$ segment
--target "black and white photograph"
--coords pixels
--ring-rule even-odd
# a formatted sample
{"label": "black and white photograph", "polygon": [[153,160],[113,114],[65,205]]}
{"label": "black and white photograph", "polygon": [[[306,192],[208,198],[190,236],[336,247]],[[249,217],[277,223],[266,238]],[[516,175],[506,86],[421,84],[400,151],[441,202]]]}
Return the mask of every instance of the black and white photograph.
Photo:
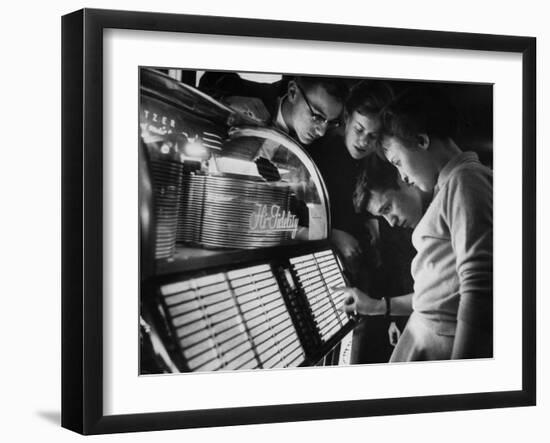
{"label": "black and white photograph", "polygon": [[535,227],[536,39],[527,37],[380,27],[248,18],[87,9],[62,17],[62,187],[63,193],[62,426],[82,434],[93,434],[316,421],[531,406],[536,404]]}
{"label": "black and white photograph", "polygon": [[55,0],[48,2],[6,2],[2,35],[3,136],[2,153],[2,296],[1,441],[75,443],[91,437],[93,442],[172,443],[332,443],[347,440],[419,443],[549,441],[550,385],[544,375],[550,371],[550,324],[544,316],[550,309],[550,185],[547,122],[550,118],[550,28],[544,2],[417,1],[367,2],[227,1]]}
{"label": "black and white photograph", "polygon": [[380,78],[335,77],[306,74],[219,71],[160,66],[140,66],[139,71],[139,270],[139,375],[150,375],[201,372],[383,364],[493,358],[493,84]]}

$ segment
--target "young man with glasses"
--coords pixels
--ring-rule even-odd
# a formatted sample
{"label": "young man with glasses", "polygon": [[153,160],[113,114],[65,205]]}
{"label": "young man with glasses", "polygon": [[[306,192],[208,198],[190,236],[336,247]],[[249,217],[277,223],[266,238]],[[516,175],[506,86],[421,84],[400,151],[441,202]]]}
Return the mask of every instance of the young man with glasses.
{"label": "young man with glasses", "polygon": [[314,141],[324,136],[328,130],[340,126],[344,100],[347,91],[340,80],[317,77],[298,77],[289,82],[287,94],[281,98],[275,121],[276,125],[295,137],[304,145],[309,145]]}
{"label": "young man with glasses", "polygon": [[271,124],[278,129],[288,134],[305,146],[322,137],[331,129],[340,126],[344,102],[347,92],[347,87],[345,82],[339,79],[320,77],[298,76],[289,80],[285,78],[279,82],[268,84],[255,82],[243,79],[235,73],[229,73],[207,72],[201,79],[200,88],[214,97],[224,102],[236,110],[264,124]]}

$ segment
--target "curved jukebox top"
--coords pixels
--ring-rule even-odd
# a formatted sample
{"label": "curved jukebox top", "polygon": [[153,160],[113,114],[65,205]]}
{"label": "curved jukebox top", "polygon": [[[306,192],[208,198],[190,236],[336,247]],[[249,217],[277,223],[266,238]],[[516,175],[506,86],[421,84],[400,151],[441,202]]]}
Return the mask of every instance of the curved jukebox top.
{"label": "curved jukebox top", "polygon": [[347,318],[337,309],[343,295],[333,295],[331,287],[345,284],[340,264],[326,241],[330,227],[327,193],[316,166],[302,148],[288,136],[274,129],[261,126],[197,90],[156,71],[141,69],[140,124],[141,145],[140,178],[141,267],[142,372],[177,371],[281,367],[314,364],[335,345],[349,327]]}
{"label": "curved jukebox top", "polygon": [[224,253],[229,249],[254,249],[327,238],[329,219],[327,194],[316,167],[307,154],[288,136],[274,129],[263,127],[242,126],[250,121],[198,91],[154,71],[142,70],[142,87],[140,117],[140,133],[149,163],[155,209],[153,240],[156,259],[176,259],[176,249],[187,258],[211,256],[213,252]]}

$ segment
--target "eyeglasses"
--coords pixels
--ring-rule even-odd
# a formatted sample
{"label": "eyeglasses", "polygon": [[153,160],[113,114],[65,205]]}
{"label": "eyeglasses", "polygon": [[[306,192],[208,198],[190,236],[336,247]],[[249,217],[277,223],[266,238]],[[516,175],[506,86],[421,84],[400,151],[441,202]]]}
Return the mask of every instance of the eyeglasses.
{"label": "eyeglasses", "polygon": [[307,106],[309,110],[312,122],[317,125],[322,126],[326,125],[329,128],[333,128],[340,127],[341,123],[340,119],[330,120],[327,119],[322,115],[314,111],[309,101],[305,92],[300,85],[296,82],[295,84],[302,95]]}

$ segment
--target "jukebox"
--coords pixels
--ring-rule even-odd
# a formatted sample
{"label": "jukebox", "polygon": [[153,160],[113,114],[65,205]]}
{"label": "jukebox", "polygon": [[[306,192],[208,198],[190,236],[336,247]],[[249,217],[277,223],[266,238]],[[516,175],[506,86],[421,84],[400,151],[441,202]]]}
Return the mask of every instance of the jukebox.
{"label": "jukebox", "polygon": [[199,91],[160,72],[146,68],[140,70],[140,175],[140,374],[293,367],[337,363],[335,350],[340,342],[353,328],[354,322],[338,309],[343,301],[343,293],[332,288],[345,285],[342,267],[327,239],[330,231],[329,202],[322,178],[308,155],[286,134],[257,124]]}

